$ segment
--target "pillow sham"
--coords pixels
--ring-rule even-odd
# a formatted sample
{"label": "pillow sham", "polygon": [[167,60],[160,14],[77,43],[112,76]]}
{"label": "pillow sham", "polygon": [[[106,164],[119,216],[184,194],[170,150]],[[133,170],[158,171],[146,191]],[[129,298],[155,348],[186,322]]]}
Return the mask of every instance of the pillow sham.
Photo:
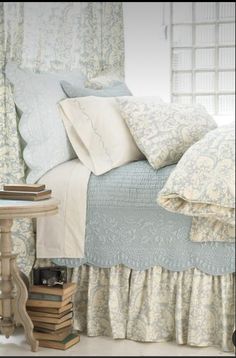
{"label": "pillow sham", "polygon": [[93,77],[85,81],[85,87],[87,87],[95,89],[102,89],[102,88],[115,85],[118,82],[122,82],[123,80],[123,78],[120,73],[114,71],[108,70],[104,70],[100,72],[100,73]]}
{"label": "pillow sham", "polygon": [[63,120],[66,129],[72,145],[78,157],[84,165],[96,175],[100,175],[107,172],[112,169],[132,161],[138,160],[143,158],[143,154],[139,150],[134,141],[125,123],[120,114],[117,103],[113,97],[106,98],[94,96],[71,99],[66,99],[60,102],[59,106]]}
{"label": "pillow sham", "polygon": [[80,72],[75,70],[70,72],[58,73],[35,73],[29,70],[19,68],[15,63],[10,62],[6,66],[6,74],[7,78],[13,86],[14,100],[18,110],[21,115],[19,123],[19,132],[25,144],[23,151],[23,158],[28,168],[27,173],[26,182],[31,183],[35,182],[50,169],[63,162],[67,161],[76,157],[76,155],[69,141],[62,121],[59,113],[57,103],[61,100],[66,97],[59,82],[64,79],[76,84],[83,85],[85,78]]}
{"label": "pillow sham", "polygon": [[165,166],[177,163],[186,150],[193,144],[203,137],[209,131],[217,127],[216,123],[212,116],[211,117],[202,105],[189,105],[170,103],[160,103],[159,100],[143,98],[129,97],[124,98],[120,97],[117,100],[122,117],[126,122],[137,145],[146,157],[153,168],[158,169]]}
{"label": "pillow sham", "polygon": [[67,96],[71,98],[80,97],[92,96],[107,97],[128,96],[132,95],[130,91],[124,82],[117,81],[111,86],[106,87],[102,89],[96,89],[80,87],[76,87],[72,85],[66,81],[61,81],[61,85],[63,90]]}

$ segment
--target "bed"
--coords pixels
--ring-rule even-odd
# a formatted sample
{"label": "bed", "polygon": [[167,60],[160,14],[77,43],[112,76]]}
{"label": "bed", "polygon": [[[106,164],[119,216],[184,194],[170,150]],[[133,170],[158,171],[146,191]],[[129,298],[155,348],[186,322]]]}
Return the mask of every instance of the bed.
{"label": "bed", "polygon": [[[90,336],[105,335],[120,339],[124,338],[147,342],[158,342],[175,339],[177,343],[199,346],[218,345],[225,351],[233,350],[232,338],[234,326],[234,243],[214,242],[191,242],[189,238],[192,218],[188,216],[169,212],[157,204],[155,199],[176,165],[171,165],[157,171],[152,168],[146,160],[140,160],[115,169],[101,176],[91,175],[89,179],[86,224],[85,258],[81,259],[72,258],[68,259],[58,258],[52,260],[54,264],[67,266],[71,275],[71,279],[78,284],[74,306],[75,313],[74,327]],[[51,180],[54,172],[54,183],[63,179],[64,175],[58,176],[56,167],[39,181],[47,183],[49,175]],[[68,173],[68,162],[60,165],[61,174]],[[77,159],[70,162],[76,166]],[[44,264],[44,261],[38,260],[38,264]]]}
{"label": "bed", "polygon": [[[176,182],[182,184],[182,173],[178,174],[178,168],[184,167],[194,174],[213,172],[204,166],[212,161],[200,158],[201,170],[195,170],[182,164],[189,149],[210,131],[215,133],[216,123],[203,108],[187,105],[167,104],[159,99],[132,98],[124,85],[117,98],[98,98],[93,91],[90,97],[87,92],[83,98],[67,98],[61,87],[61,80],[78,83],[82,81],[80,73],[46,74],[32,73],[12,64],[6,67],[8,79],[14,86],[14,101],[21,115],[19,127],[24,143],[23,157],[28,168],[26,182],[44,182],[62,203],[60,220],[55,216],[38,221],[36,234],[37,252],[35,257],[35,241],[30,239],[28,223],[16,223],[16,242],[23,246],[19,248],[21,268],[30,272],[32,260],[37,257],[36,265],[67,265],[71,281],[78,283],[74,301],[74,327],[90,336],[107,335],[117,339],[125,338],[145,342],[157,342],[174,340],[179,344],[202,346],[216,345],[224,351],[233,351],[232,335],[235,321],[234,299],[235,244],[230,235],[230,240],[215,240],[214,234],[202,241],[190,240],[195,219],[189,209],[178,212],[182,204],[174,208],[176,198],[169,181],[176,172],[179,176]],[[204,202],[205,215],[216,215],[226,226],[217,223],[216,227],[225,228],[231,221],[235,209],[230,202],[229,211],[219,209],[218,203],[210,208]],[[220,168],[223,180],[226,166],[227,161]],[[157,199],[163,193],[163,202]],[[189,194],[195,194],[197,190],[191,190]],[[230,151],[231,162],[234,157]],[[203,184],[208,181],[201,178]],[[204,228],[210,228],[205,222]],[[75,249],[80,249],[74,256]]]}

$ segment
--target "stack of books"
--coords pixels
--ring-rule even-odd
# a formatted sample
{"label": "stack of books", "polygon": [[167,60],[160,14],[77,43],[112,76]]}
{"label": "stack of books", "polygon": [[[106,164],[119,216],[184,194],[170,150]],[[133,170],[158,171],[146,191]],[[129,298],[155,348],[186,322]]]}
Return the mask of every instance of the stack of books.
{"label": "stack of books", "polygon": [[79,342],[80,338],[79,334],[73,331],[73,309],[72,298],[77,284],[71,283],[67,283],[60,287],[56,286],[54,287],[50,287],[43,285],[34,285],[30,287],[29,292],[28,300],[26,304],[28,314],[33,322],[35,339],[39,340],[39,346],[44,347],[64,350]]}
{"label": "stack of books", "polygon": [[25,200],[36,201],[40,200],[49,199],[51,196],[51,190],[46,188],[44,184],[6,184],[3,186],[3,190],[0,190],[0,199],[15,200]]}

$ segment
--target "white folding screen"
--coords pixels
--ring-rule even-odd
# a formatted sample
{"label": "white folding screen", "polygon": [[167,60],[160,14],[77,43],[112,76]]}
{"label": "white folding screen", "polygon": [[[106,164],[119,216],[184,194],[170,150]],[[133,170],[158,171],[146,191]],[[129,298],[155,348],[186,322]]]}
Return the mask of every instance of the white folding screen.
{"label": "white folding screen", "polygon": [[171,2],[171,85],[172,101],[179,103],[200,103],[204,105],[211,114],[219,116],[224,115],[231,115],[234,113],[235,101],[235,2]]}

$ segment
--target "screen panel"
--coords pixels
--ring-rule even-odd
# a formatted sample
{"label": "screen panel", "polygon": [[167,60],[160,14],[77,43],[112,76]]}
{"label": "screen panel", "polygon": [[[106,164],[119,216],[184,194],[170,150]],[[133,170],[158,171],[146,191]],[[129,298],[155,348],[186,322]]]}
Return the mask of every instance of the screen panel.
{"label": "screen panel", "polygon": [[235,2],[191,2],[185,3],[171,2],[171,89],[173,102],[178,103],[202,103],[210,113],[214,115],[226,115],[234,113],[235,98]]}

